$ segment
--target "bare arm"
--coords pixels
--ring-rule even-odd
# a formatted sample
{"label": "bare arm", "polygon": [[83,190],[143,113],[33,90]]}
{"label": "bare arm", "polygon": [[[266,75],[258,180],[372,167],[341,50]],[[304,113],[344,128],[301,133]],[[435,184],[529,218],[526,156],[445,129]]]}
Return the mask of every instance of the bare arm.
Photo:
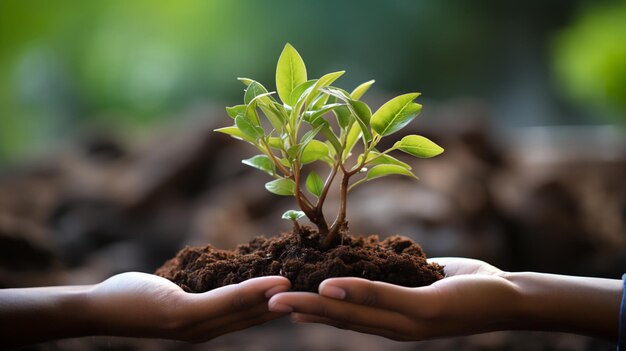
{"label": "bare arm", "polygon": [[380,335],[397,340],[416,340],[481,333],[490,331],[523,329],[571,332],[616,340],[618,331],[618,317],[623,284],[620,280],[563,276],[535,273],[507,273],[481,261],[458,258],[432,259],[445,266],[447,278],[423,288],[408,288],[356,278],[335,278],[324,281],[319,288],[320,294],[302,293],[280,293],[269,300],[270,310],[278,312],[293,312],[292,320],[303,323],[324,323],[341,328]]}
{"label": "bare arm", "polygon": [[[85,320],[84,311],[86,296],[89,286],[74,286],[72,287],[55,287],[16,289],[6,289],[0,290],[0,326],[0,339],[5,346],[16,346],[58,338],[76,337],[88,334],[91,328]],[[62,319],[64,323],[59,323]]]}
{"label": "bare arm", "polygon": [[241,329],[277,318],[283,314],[268,311],[267,302],[272,295],[290,289],[289,281],[282,277],[265,277],[252,279],[239,284],[230,285],[200,294],[188,294],[168,280],[157,276],[141,273],[124,273],[112,277],[99,284],[84,286],[8,289],[0,290],[0,344],[11,346],[30,344],[54,339],[92,335],[126,336],[164,338],[196,342],[205,341],[223,334]]}
{"label": "bare arm", "polygon": [[522,300],[518,308],[523,318],[520,328],[569,332],[604,338],[609,340],[616,341],[618,336],[619,311],[623,286],[622,280],[568,276],[527,272],[525,273],[510,273],[505,275],[506,279],[516,285],[522,294]]}

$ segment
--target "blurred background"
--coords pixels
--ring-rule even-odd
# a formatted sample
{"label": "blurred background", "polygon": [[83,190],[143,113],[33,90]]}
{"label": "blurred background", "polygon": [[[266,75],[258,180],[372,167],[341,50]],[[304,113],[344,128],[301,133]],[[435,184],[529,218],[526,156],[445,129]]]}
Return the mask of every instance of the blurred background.
{"label": "blurred background", "polygon": [[[230,249],[258,235],[272,236],[290,227],[279,215],[294,206],[293,199],[276,197],[263,190],[267,177],[239,163],[255,153],[249,146],[210,131],[230,123],[223,106],[240,103],[244,89],[235,77],[252,77],[273,90],[275,64],[285,42],[291,42],[304,58],[311,78],[342,68],[348,72],[335,84],[349,90],[362,82],[376,78],[375,86],[363,99],[375,108],[397,94],[420,90],[424,112],[405,132],[427,136],[447,149],[443,155],[431,160],[409,160],[422,181],[389,178],[363,186],[351,195],[348,215],[353,234],[407,235],[420,242],[430,256],[464,256],[486,260],[502,268],[619,278],[626,268],[626,1],[436,1],[225,1],[128,1],[84,2],[61,0],[53,2],[0,0],[0,287],[96,283],[115,273],[131,270],[151,272],[185,245],[207,245]],[[46,344],[32,349],[217,350],[379,350],[614,350],[612,343],[565,334],[506,332],[420,343],[399,343],[322,326],[291,326],[287,321],[274,323],[195,346],[161,341],[114,338],[87,338]],[[329,214],[336,210],[336,197],[328,199]]]}

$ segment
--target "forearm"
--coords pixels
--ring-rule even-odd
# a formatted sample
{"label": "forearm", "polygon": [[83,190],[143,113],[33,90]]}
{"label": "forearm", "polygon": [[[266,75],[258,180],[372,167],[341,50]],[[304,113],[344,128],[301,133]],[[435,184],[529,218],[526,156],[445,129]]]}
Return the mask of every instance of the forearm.
{"label": "forearm", "polygon": [[0,290],[0,338],[0,344],[7,346],[16,346],[36,343],[53,339],[84,336],[92,333],[88,311],[84,310],[86,295],[90,288],[89,286],[72,286],[70,287],[55,287],[16,289],[4,289]]}
{"label": "forearm", "polygon": [[514,326],[521,329],[527,329],[570,332],[605,338],[613,341],[617,340],[619,314],[623,285],[621,280],[613,279],[591,278],[525,272],[507,274],[505,278],[516,285],[520,292],[521,302],[517,311],[518,315],[516,319],[521,324]]}

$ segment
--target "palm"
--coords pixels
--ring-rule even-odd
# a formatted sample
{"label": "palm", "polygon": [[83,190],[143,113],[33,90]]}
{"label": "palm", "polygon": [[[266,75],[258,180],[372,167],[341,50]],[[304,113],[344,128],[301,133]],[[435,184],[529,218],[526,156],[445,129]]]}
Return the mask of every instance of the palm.
{"label": "palm", "polygon": [[130,272],[114,276],[95,286],[91,294],[92,300],[98,302],[95,307],[107,322],[105,327],[113,325],[120,330],[118,334],[131,333],[151,337],[169,338],[191,341],[204,341],[220,335],[278,318],[281,314],[268,312],[266,295],[270,292],[286,291],[289,287],[289,281],[282,277],[265,277],[253,279],[237,284],[226,286],[203,293],[195,294],[184,292],[179,286],[164,278],[144,273]]}
{"label": "palm", "polygon": [[489,329],[489,323],[506,315],[504,310],[516,296],[516,288],[503,277],[506,273],[481,261],[457,258],[439,258],[431,260],[444,266],[446,278],[426,287],[410,288],[356,278],[335,278],[324,281],[320,286],[320,295],[308,293],[289,293],[279,294],[270,300],[270,310],[276,310],[275,306],[286,305],[291,307],[295,313],[293,318],[301,322],[312,322],[323,323],[343,328],[380,335],[397,340],[419,340],[429,338],[481,332]]}

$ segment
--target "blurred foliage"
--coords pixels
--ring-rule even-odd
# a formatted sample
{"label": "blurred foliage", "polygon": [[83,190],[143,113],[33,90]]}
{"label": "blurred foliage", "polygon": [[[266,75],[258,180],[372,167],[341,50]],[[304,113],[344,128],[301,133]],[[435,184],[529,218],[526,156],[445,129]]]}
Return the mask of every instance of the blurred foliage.
{"label": "blurred foliage", "polygon": [[581,13],[580,17],[575,20],[574,24],[561,32],[555,40],[555,47],[554,64],[556,73],[564,90],[583,108],[594,109],[600,109],[603,113],[598,114],[610,116],[626,124],[626,1],[596,3]]}
{"label": "blurred foliage", "polygon": [[541,123],[553,110],[524,110],[552,104],[536,99],[551,99],[543,88],[551,83],[543,71],[549,60],[546,42],[555,28],[567,23],[571,13],[582,0],[535,1],[508,3],[492,0],[469,2],[458,0],[426,1],[389,0],[335,1],[274,0],[269,2],[249,0],[131,1],[114,0],[101,2],[60,0],[54,2],[36,1],[0,1],[0,129],[0,164],[38,153],[83,129],[108,128],[117,132],[131,133],[168,118],[174,118],[189,105],[212,103],[221,106],[237,101],[241,93],[241,85],[233,79],[238,76],[253,76],[262,81],[272,81],[276,54],[286,42],[292,42],[309,61],[312,76],[346,67],[350,74],[340,83],[347,88],[377,76],[377,88],[392,92],[422,91],[425,99],[442,99],[461,96],[478,97],[508,113],[501,121],[519,121],[521,116],[541,116],[515,123]]}

